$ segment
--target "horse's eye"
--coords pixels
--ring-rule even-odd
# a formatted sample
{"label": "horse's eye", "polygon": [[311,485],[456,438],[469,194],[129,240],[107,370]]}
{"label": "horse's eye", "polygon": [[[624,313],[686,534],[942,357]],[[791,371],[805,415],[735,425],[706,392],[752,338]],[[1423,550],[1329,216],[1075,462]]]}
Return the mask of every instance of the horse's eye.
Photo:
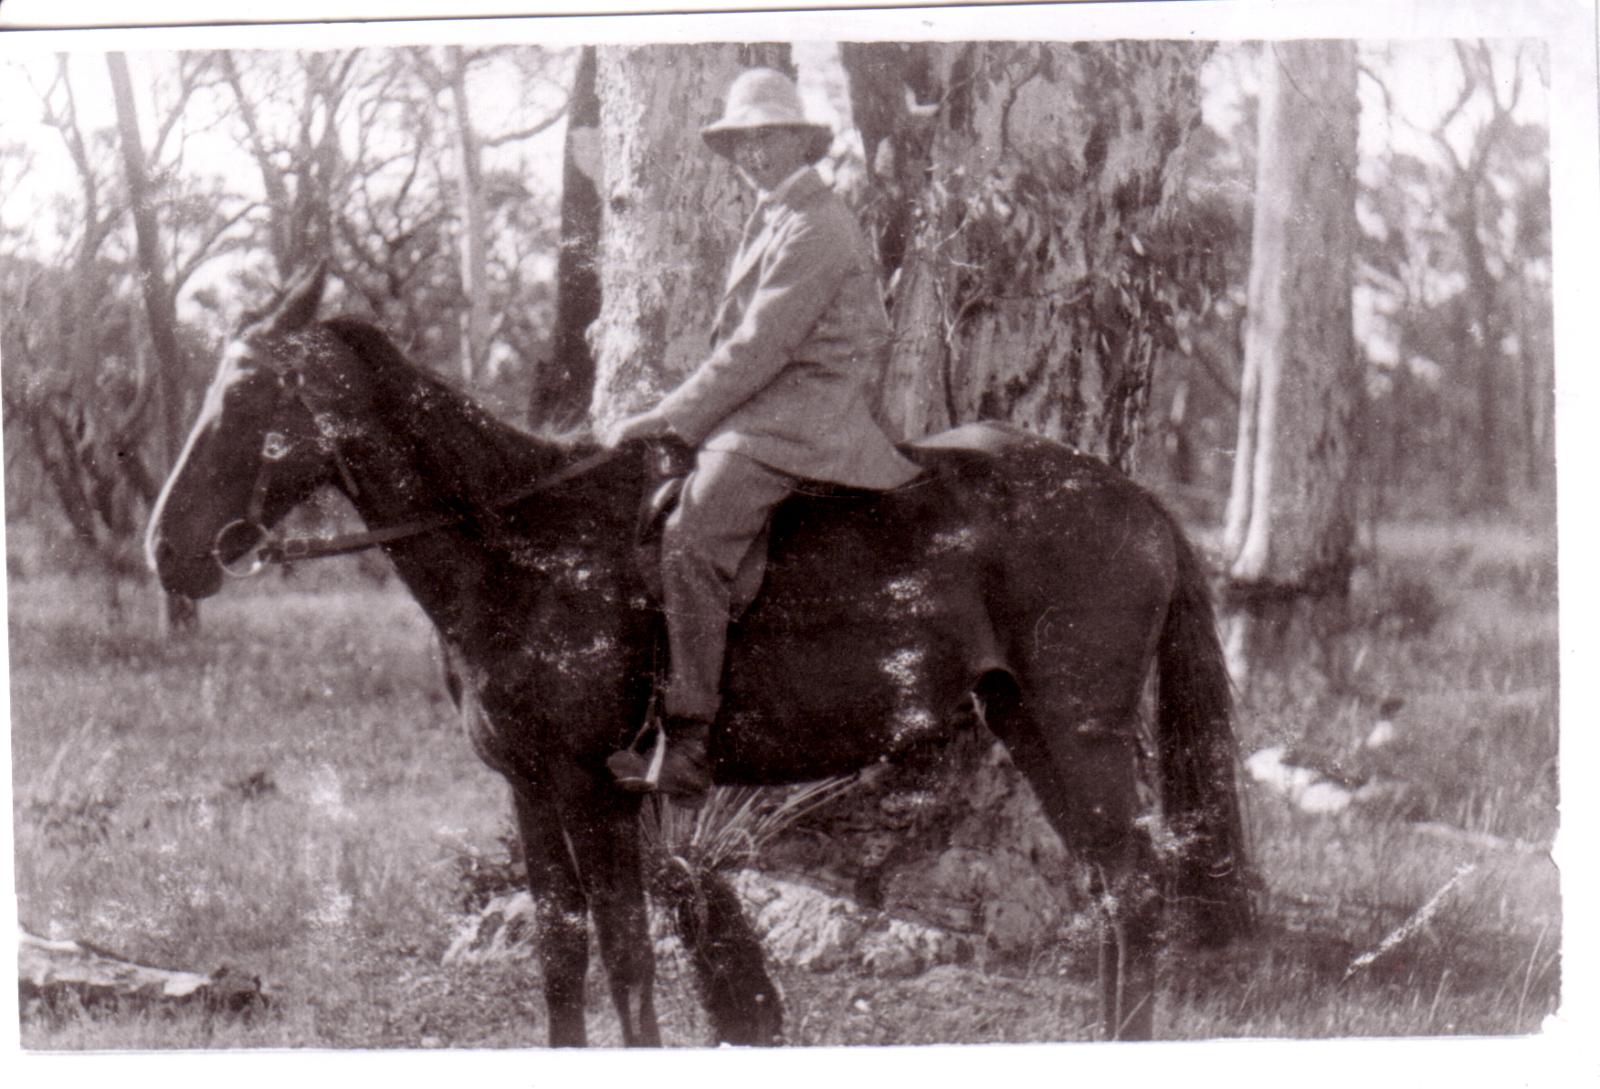
{"label": "horse's eye", "polygon": [[304,374],[296,367],[284,367],[277,373],[280,386],[287,389],[298,389],[304,385]]}

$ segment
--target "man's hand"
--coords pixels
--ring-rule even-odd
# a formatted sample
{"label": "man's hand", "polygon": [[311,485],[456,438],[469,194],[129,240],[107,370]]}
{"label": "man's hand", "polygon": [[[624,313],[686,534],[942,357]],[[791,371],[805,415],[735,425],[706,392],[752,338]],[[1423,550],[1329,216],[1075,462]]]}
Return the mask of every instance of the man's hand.
{"label": "man's hand", "polygon": [[670,423],[653,409],[642,413],[621,419],[607,428],[601,438],[602,445],[607,448],[614,448],[634,439],[662,437],[671,433]]}

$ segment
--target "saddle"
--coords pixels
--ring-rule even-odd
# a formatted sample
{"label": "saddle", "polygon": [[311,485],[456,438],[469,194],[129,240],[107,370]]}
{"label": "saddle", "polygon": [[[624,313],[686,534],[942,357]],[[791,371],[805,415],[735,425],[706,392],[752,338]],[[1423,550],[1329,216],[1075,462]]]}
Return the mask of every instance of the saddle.
{"label": "saddle", "polygon": [[[680,498],[686,476],[694,466],[695,450],[680,441],[667,438],[652,444],[647,455],[656,485],[644,494],[637,515],[635,533],[635,562],[651,601],[662,601],[660,547],[663,525]],[[963,425],[896,446],[900,453],[923,469],[923,473],[903,487],[926,481],[940,453],[954,450],[996,458],[1030,437],[1011,425],[985,421]],[[756,598],[761,587],[771,527],[764,528],[745,557],[731,589],[731,620],[737,620]],[[801,480],[796,490],[814,496],[868,499],[881,493],[821,481]]]}
{"label": "saddle", "polygon": [[[693,468],[695,456],[693,449],[676,440],[668,439],[655,444],[649,455],[651,472],[656,483],[642,498],[636,518],[635,533],[635,562],[650,600],[659,604],[662,598],[660,549],[665,522],[679,502],[687,475]],[[769,523],[756,538],[741,564],[730,591],[730,620],[737,620],[754,601],[760,591],[771,532]],[[816,497],[868,499],[881,493],[828,482],[801,478],[796,485],[796,492]],[[921,443],[901,444],[899,448],[910,460],[924,466],[924,473],[913,479],[912,483],[926,479],[926,459],[915,456],[918,451],[936,445]]]}

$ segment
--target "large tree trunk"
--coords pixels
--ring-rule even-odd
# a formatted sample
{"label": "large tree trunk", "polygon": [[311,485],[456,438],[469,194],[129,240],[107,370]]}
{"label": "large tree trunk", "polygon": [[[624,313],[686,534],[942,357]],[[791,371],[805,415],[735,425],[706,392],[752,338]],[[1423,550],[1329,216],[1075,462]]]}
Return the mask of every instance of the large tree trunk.
{"label": "large tree trunk", "polygon": [[[1170,331],[1171,306],[1185,254],[1163,244],[1170,185],[1199,112],[1198,73],[1205,47],[1131,44],[1096,46],[922,43],[842,46],[854,115],[873,171],[863,216],[877,241],[891,299],[896,339],[883,413],[905,436],[980,417],[1004,419],[1073,441],[1128,467],[1156,346]],[[719,115],[722,93],[744,63],[774,61],[730,46],[599,50],[596,71],[601,123],[601,314],[590,331],[597,366],[591,413],[599,423],[648,406],[701,359],[709,324],[749,201],[726,166],[703,149],[698,129]],[[926,836],[905,835],[903,801],[923,787],[892,775],[854,795],[847,823],[870,831],[815,862],[894,911],[935,908],[938,920],[975,930],[989,950],[1017,956],[1055,937],[1068,906],[1065,854],[1021,778],[974,737],[948,754],[952,771]],[[900,848],[887,858],[869,846],[888,828]]]}
{"label": "large tree trunk", "polygon": [[1229,651],[1237,680],[1272,654],[1291,654],[1304,643],[1292,634],[1319,602],[1343,596],[1350,568],[1356,510],[1352,452],[1362,394],[1362,372],[1355,349],[1351,305],[1357,227],[1355,217],[1358,103],[1354,44],[1346,42],[1294,42],[1275,44],[1266,52],[1239,437],[1224,543],[1230,564]]}
{"label": "large tree trunk", "polygon": [[732,169],[704,146],[699,129],[719,117],[724,93],[737,74],[749,64],[787,65],[786,48],[719,45],[604,47],[597,52],[595,85],[599,101],[602,222],[600,246],[600,311],[590,334],[596,369],[590,415],[599,426],[654,403],[700,363],[708,348],[710,326],[742,224],[753,205],[754,195],[741,191]]}
{"label": "large tree trunk", "polygon": [[1091,47],[1038,43],[873,43],[841,47],[874,187],[869,207],[892,292],[895,339],[883,407],[885,420],[907,438],[978,417],[1003,418],[1078,445],[1129,469],[1148,392],[1155,347],[1170,336],[1170,296],[1185,254],[1158,243],[1186,136],[1199,122],[1198,70],[1208,50],[1192,45],[1113,43]]}
{"label": "large tree trunk", "polygon": [[[159,242],[156,218],[150,197],[144,153],[126,58],[122,53],[109,53],[106,59],[116,107],[122,159],[127,179],[136,236],[141,286],[151,340],[154,347],[167,405],[175,403],[175,386],[186,370],[178,336],[174,300],[167,284]],[[168,630],[174,633],[188,632],[199,625],[198,606],[192,601],[167,594],[165,619]]]}
{"label": "large tree trunk", "polygon": [[[598,101],[599,243],[597,249],[598,314],[588,332],[595,372],[589,412],[598,426],[652,405],[700,363],[709,345],[709,330],[737,241],[755,196],[740,190],[731,167],[704,146],[699,129],[719,117],[724,93],[741,70],[752,64],[787,67],[787,47],[694,45],[598,48],[594,56],[594,93]],[[737,899],[720,879],[712,879],[697,912],[680,903],[679,922],[699,920],[700,926],[684,933],[719,1038],[744,1044],[770,1043],[781,1034],[781,1009],[762,965],[763,953],[740,914]],[[570,298],[565,335],[574,338],[586,300]]]}
{"label": "large tree trunk", "polygon": [[[880,413],[889,428],[907,438],[978,418],[1005,420],[1070,442],[1130,470],[1156,347],[1172,336],[1171,317],[1190,251],[1172,241],[1172,197],[1190,133],[1199,122],[1199,71],[1208,51],[1204,46],[1132,43],[1085,45],[990,43],[843,44],[840,49],[871,181],[864,209],[888,283],[895,337]],[[944,753],[937,802],[921,805],[918,820],[937,832],[893,830],[894,851],[873,849],[902,818],[904,798],[924,788],[914,770],[896,770],[846,799],[836,846],[815,864],[892,912],[976,933],[991,954],[1020,957],[1055,937],[1073,904],[1070,862],[1027,786],[1008,761],[975,738]]]}

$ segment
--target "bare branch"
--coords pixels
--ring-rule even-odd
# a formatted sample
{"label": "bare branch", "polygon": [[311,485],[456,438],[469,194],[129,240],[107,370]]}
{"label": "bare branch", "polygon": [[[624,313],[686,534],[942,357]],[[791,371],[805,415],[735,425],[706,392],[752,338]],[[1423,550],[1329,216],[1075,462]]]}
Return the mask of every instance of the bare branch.
{"label": "bare branch", "polygon": [[208,261],[218,255],[213,250],[221,238],[234,226],[248,217],[250,213],[263,206],[258,202],[248,202],[234,215],[217,222],[197,246],[195,251],[188,260],[177,264],[172,286],[175,296],[191,276]]}
{"label": "bare branch", "polygon": [[245,92],[240,74],[232,53],[224,50],[220,56],[225,79],[232,89],[245,127],[250,149],[261,175],[269,207],[268,227],[270,244],[280,273],[287,272],[288,239],[284,231],[283,217],[290,206],[290,198],[282,176],[264,143],[259,119],[254,106]]}
{"label": "bare branch", "polygon": [[492,137],[479,137],[479,146],[486,148],[498,147],[505,144],[533,137],[549,129],[566,116],[567,110],[565,106],[559,111],[542,120],[524,128]]}
{"label": "bare branch", "polygon": [[184,55],[180,53],[179,93],[176,101],[169,109],[159,125],[154,143],[147,155],[147,162],[155,163],[160,159],[166,142],[171,132],[183,115],[189,100],[200,85],[199,75],[204,73],[204,67],[190,68],[183,60]]}
{"label": "bare branch", "polygon": [[448,87],[449,81],[445,73],[441,71],[431,55],[427,47],[414,47],[406,51],[417,73],[431,92],[437,95]]}

